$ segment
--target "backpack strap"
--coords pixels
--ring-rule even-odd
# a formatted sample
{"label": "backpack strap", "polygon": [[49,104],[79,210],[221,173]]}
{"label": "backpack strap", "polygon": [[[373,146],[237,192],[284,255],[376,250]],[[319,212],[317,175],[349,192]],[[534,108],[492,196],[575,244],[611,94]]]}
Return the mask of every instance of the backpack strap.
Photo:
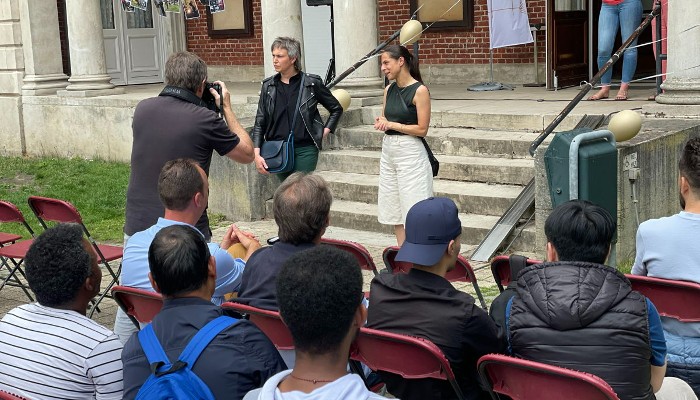
{"label": "backpack strap", "polygon": [[220,332],[238,322],[240,320],[224,315],[222,315],[213,320],[208,323],[201,329],[197,333],[189,342],[179,357],[178,362],[185,363],[190,370],[202,352],[209,344]]}
{"label": "backpack strap", "polygon": [[152,327],[152,324],[148,324],[138,332],[139,341],[151,368],[151,373],[155,375],[161,366],[169,366],[170,362],[155,334]]}

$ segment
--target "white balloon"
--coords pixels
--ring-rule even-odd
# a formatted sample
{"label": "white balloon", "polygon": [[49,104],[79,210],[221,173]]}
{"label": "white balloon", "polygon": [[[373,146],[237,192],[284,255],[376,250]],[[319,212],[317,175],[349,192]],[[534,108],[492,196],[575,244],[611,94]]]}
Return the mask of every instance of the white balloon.
{"label": "white balloon", "polygon": [[422,24],[417,20],[408,20],[402,27],[400,31],[400,35],[399,40],[401,44],[405,46],[410,45],[419,40],[422,32]]}
{"label": "white balloon", "polygon": [[622,110],[612,117],[608,125],[608,129],[612,132],[615,137],[616,142],[622,142],[630,139],[637,135],[641,128],[642,120],[640,114],[631,110]]}
{"label": "white balloon", "polygon": [[343,109],[343,111],[347,111],[351,103],[351,97],[349,93],[345,90],[343,89],[337,89],[332,91],[333,96],[336,98],[341,105]]}

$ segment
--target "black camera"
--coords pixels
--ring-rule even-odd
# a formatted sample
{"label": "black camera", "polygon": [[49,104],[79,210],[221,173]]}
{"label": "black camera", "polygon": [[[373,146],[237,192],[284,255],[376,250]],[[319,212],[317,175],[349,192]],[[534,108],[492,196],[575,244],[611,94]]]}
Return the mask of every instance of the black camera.
{"label": "black camera", "polygon": [[221,103],[223,102],[223,98],[221,85],[214,83],[205,82],[204,93],[203,91],[202,100],[205,104],[207,108],[217,113],[221,112],[222,105],[217,103],[215,96],[211,94],[210,89],[212,88],[218,93]]}

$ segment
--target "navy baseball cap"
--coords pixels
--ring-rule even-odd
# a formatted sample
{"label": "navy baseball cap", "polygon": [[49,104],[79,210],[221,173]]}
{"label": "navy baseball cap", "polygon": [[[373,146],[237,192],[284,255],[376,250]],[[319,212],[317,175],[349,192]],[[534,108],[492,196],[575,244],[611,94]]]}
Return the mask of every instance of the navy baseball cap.
{"label": "navy baseball cap", "polygon": [[440,197],[432,197],[421,201],[412,206],[407,215],[405,227],[406,238],[396,257],[396,261],[404,261],[426,266],[436,265],[446,250],[449,242],[461,234],[462,229],[456,205],[451,199]]}

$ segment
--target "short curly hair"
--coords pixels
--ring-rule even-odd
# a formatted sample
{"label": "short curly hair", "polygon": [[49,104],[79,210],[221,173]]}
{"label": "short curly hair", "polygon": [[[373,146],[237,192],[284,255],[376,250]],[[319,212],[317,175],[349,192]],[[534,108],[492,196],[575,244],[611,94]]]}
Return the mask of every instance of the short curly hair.
{"label": "short curly hair", "polygon": [[96,254],[86,249],[87,240],[83,236],[83,231],[79,224],[59,224],[40,234],[34,241],[27,252],[24,262],[27,280],[31,289],[35,294],[39,303],[45,306],[54,307],[67,304],[75,299],[81,287],[85,281],[92,273],[92,266],[96,261]]}
{"label": "short curly hair", "polygon": [[278,302],[280,313],[291,333],[296,348],[303,352],[316,355],[327,354],[338,348],[347,334],[356,311],[363,297],[362,286],[362,275],[357,261],[350,253],[325,245],[319,245],[292,255],[284,264],[276,280]]}
{"label": "short curly hair", "polygon": [[686,178],[695,195],[700,195],[700,137],[695,137],[688,140],[683,147],[679,161],[679,171],[680,175]]}

